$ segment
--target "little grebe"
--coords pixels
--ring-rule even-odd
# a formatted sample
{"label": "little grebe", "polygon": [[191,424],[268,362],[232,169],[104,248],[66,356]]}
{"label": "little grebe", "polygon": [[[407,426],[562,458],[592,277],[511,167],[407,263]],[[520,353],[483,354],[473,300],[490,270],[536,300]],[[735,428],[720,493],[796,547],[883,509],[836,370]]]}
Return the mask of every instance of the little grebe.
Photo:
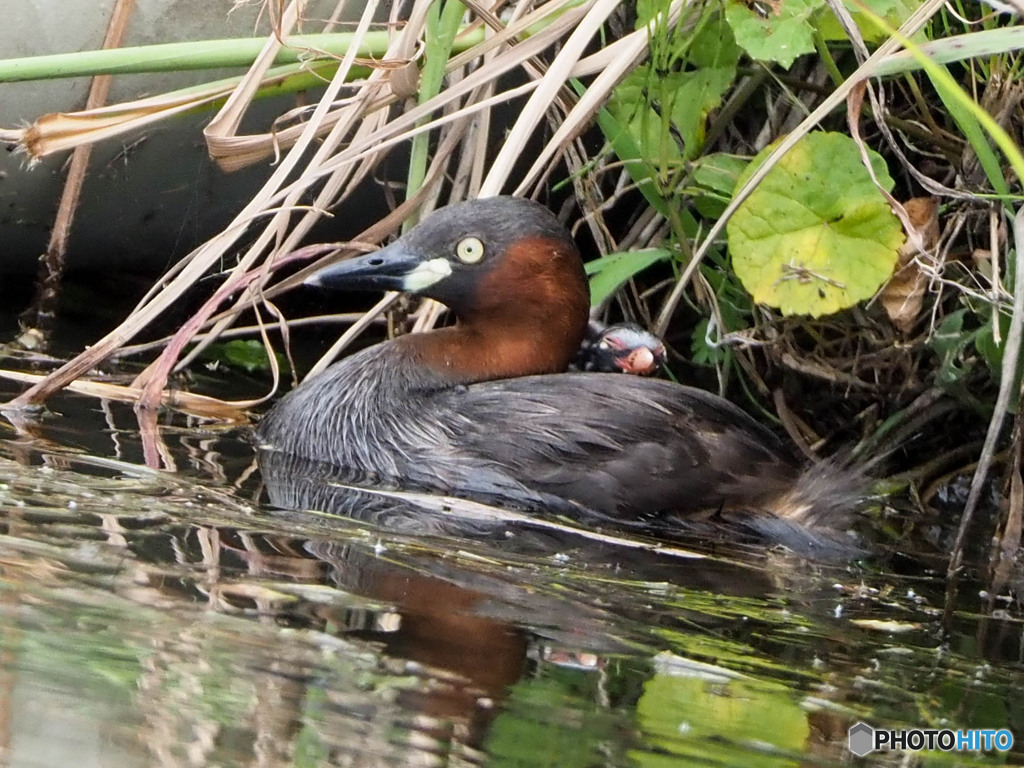
{"label": "little grebe", "polygon": [[306,282],[328,288],[408,291],[435,299],[451,308],[459,320],[454,326],[396,338],[360,351],[307,381],[279,401],[257,428],[263,448],[445,492],[530,505],[554,504],[625,521],[650,520],[659,515],[699,516],[734,511],[764,521],[769,532],[778,523],[828,527],[848,511],[852,485],[820,467],[802,471],[788,449],[775,435],[726,400],[701,390],[665,381],[613,374],[565,372],[579,349],[588,325],[589,289],[579,252],[570,234],[547,208],[525,199],[498,196],[443,207],[397,241],[379,251],[325,267]]}

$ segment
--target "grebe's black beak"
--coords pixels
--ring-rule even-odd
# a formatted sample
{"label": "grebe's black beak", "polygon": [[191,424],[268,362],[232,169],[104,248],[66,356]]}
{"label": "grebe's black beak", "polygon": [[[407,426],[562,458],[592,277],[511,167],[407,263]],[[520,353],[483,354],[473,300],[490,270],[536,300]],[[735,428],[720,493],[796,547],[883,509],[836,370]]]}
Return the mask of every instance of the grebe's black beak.
{"label": "grebe's black beak", "polygon": [[400,239],[380,250],[330,265],[316,272],[304,281],[305,285],[329,289],[356,290],[390,290],[410,292],[419,292],[449,276],[452,272],[450,262],[442,257],[432,259],[410,248]]}

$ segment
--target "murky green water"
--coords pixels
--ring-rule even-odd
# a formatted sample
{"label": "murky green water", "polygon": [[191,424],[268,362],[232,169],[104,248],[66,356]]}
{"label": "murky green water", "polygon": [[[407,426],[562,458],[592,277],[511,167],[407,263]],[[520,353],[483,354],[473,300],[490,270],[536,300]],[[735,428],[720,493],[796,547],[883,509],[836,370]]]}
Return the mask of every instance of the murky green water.
{"label": "murky green water", "polygon": [[[1024,701],[1020,610],[1008,601],[989,602],[967,582],[947,632],[943,631],[944,581],[925,564],[905,558],[815,566],[787,556],[683,542],[705,556],[661,553],[513,521],[469,521],[418,501],[331,491],[346,498],[345,515],[273,509],[243,432],[190,425],[178,416],[163,427],[161,455],[177,472],[147,470],[131,409],[70,395],[51,403],[56,413],[26,432],[0,422],[0,749],[8,766],[652,766],[956,765],[1020,763],[1024,754]],[[862,719],[879,726],[1008,728],[1023,740],[1008,753],[878,753],[856,761],[846,749],[847,727]]]}

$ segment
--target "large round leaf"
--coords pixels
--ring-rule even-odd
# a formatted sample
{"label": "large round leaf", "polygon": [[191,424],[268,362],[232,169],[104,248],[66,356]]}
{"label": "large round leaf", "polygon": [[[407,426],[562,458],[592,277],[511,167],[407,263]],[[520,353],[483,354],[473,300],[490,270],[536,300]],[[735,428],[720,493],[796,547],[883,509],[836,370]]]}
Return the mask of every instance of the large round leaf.
{"label": "large round leaf", "polygon": [[[817,133],[806,136],[777,164],[729,221],[727,232],[733,267],[740,280],[757,302],[778,308],[785,314],[809,314],[815,317],[833,313],[874,295],[893,272],[904,237],[900,224],[863,165],[853,139],[839,133]],[[893,185],[882,157],[870,151],[870,159],[877,179],[889,191]],[[758,155],[738,181],[740,187],[770,152],[771,146]]]}

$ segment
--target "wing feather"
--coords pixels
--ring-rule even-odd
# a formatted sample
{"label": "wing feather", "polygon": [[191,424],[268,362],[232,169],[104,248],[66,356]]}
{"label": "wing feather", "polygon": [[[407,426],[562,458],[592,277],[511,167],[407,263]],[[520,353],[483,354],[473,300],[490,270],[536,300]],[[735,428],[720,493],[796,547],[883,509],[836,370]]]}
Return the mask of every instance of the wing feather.
{"label": "wing feather", "polygon": [[620,516],[631,516],[721,508],[723,504],[760,506],[788,490],[799,472],[788,450],[777,437],[734,406],[703,391],[672,383],[611,374],[582,373],[496,381],[433,394],[432,402],[439,412],[460,414],[451,443],[456,454],[477,458],[483,469],[508,474],[534,490],[574,500],[600,512]]}

